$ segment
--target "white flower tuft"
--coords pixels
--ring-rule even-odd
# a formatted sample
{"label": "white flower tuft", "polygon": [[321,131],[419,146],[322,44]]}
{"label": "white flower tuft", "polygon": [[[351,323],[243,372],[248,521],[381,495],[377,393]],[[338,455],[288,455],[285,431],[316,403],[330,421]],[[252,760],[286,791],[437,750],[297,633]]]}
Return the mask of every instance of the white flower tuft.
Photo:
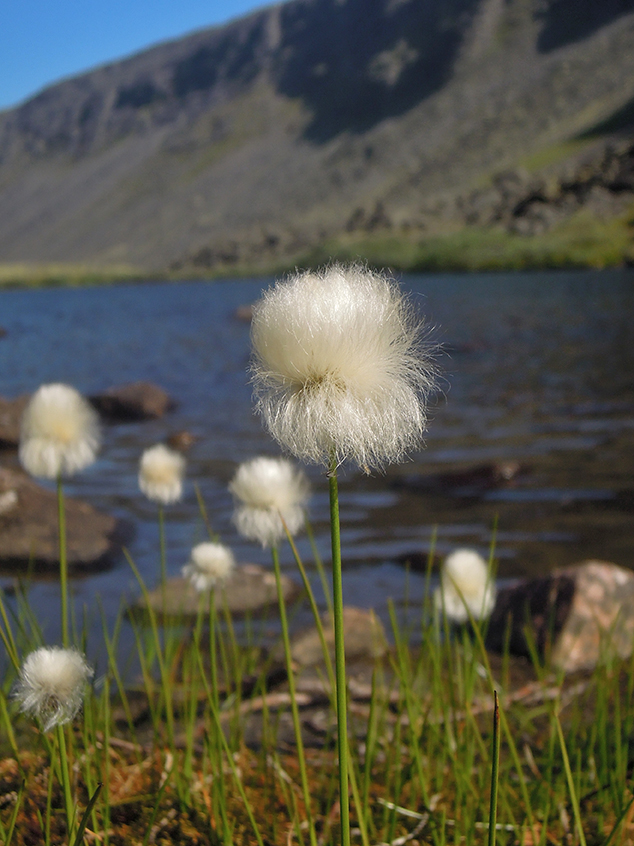
{"label": "white flower tuft", "polygon": [[446,558],[441,573],[441,586],[435,591],[435,604],[439,611],[443,610],[447,617],[457,623],[465,623],[469,618],[469,611],[474,619],[483,619],[490,615],[495,604],[496,588],[489,578],[487,563],[477,552],[467,549],[457,549]]}
{"label": "white flower tuft", "polygon": [[190,560],[182,569],[183,576],[189,580],[198,593],[212,590],[217,584],[225,582],[229,577],[235,565],[235,559],[230,549],[220,543],[208,542],[203,542],[194,547],[191,552]]}
{"label": "white flower tuft", "polygon": [[93,670],[86,661],[84,656],[76,650],[57,647],[42,647],[29,654],[22,665],[13,696],[19,701],[21,711],[37,718],[46,733],[56,726],[70,722],[81,708],[85,685],[93,674]]}
{"label": "white flower tuft", "polygon": [[409,450],[419,447],[426,424],[426,399],[434,384],[434,371],[429,348],[423,343],[424,327],[396,283],[382,274],[360,265],[345,266],[336,263],[318,271],[299,272],[268,290],[254,307],[252,326],[253,361],[252,372],[258,409],[273,437],[299,459],[329,466],[334,456],[337,463],[353,458],[363,468],[378,467],[400,460]]}
{"label": "white flower tuft", "polygon": [[248,539],[260,542],[263,547],[273,545],[286,535],[284,523],[293,536],[304,524],[305,506],[310,493],[309,483],[304,473],[287,460],[267,457],[257,457],[240,465],[228,487],[236,501],[236,508],[233,519],[238,531]]}
{"label": "white flower tuft", "polygon": [[139,479],[139,486],[142,492],[151,500],[163,504],[173,503],[181,499],[183,488],[183,478],[185,470],[185,460],[182,455],[170,449],[162,444],[158,444],[144,451],[140,460]]}
{"label": "white flower tuft", "polygon": [[100,443],[100,429],[97,413],[78,391],[66,384],[54,383],[41,386],[32,396],[23,414],[21,425],[19,456],[23,467],[33,476],[53,479],[62,474],[73,474],[85,468],[94,462]]}

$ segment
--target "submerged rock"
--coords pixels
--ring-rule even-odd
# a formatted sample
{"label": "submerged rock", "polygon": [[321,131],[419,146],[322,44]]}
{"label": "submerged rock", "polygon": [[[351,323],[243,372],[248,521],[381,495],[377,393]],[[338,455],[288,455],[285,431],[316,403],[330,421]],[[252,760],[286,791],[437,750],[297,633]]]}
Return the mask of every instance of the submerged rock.
{"label": "submerged rock", "polygon": [[[11,572],[31,570],[33,574],[59,571],[58,517],[57,494],[39,486],[25,473],[0,467],[0,568]],[[121,546],[131,535],[130,526],[105,513],[98,511],[87,503],[67,497],[65,503],[68,566],[70,570],[81,571],[103,568],[120,552]]]}
{"label": "submerged rock", "polygon": [[634,643],[634,573],[611,563],[596,561],[586,561],[574,566],[556,570],[548,577],[526,580],[500,591],[487,629],[487,647],[498,652],[503,650],[506,637],[512,654],[530,656],[527,628],[538,654],[545,657],[553,667],[569,673],[592,668],[611,657],[627,658],[632,654]]}
{"label": "submerged rock", "polygon": [[89,397],[90,401],[103,417],[110,421],[117,422],[125,422],[160,418],[169,410],[174,407],[174,402],[164,390],[155,384],[148,382],[140,381],[113,387],[102,393]]}
{"label": "submerged rock", "polygon": [[518,478],[526,473],[528,468],[514,460],[505,460],[497,462],[480,464],[458,470],[443,473],[427,474],[411,474],[395,478],[394,487],[403,488],[420,494],[433,493],[469,498],[480,496],[492,489],[500,488],[515,484]]}
{"label": "submerged rock", "polygon": [[[248,563],[236,567],[222,588],[215,591],[214,596],[215,608],[221,611],[226,607],[232,615],[238,616],[264,610],[277,604],[277,596],[274,572],[255,564]],[[189,581],[182,577],[168,579],[164,590],[160,585],[148,593],[148,604],[159,617],[196,619],[201,602],[204,614],[208,614],[208,598],[197,593]],[[299,586],[287,576],[282,575],[282,589],[285,601],[290,602],[300,594]],[[147,612],[148,606],[143,596],[134,600],[129,607],[129,612]]]}

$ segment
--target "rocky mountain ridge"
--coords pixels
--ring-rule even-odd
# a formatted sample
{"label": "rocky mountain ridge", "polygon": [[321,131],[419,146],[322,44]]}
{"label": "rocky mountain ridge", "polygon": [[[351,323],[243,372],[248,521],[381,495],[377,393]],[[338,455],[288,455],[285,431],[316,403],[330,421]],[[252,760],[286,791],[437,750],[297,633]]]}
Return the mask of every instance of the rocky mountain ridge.
{"label": "rocky mountain ridge", "polygon": [[[631,139],[634,133],[634,0],[375,0],[289,0],[221,27],[198,32],[48,88],[21,106],[0,114],[0,261],[125,263],[148,270],[256,266],[296,256],[341,233],[388,231],[416,238],[469,224],[502,226],[531,235],[591,202],[605,214],[620,214],[631,199]],[[591,160],[601,170],[608,159],[629,176],[617,191],[589,176],[592,191],[565,188]],[[530,159],[548,149],[556,151],[548,168],[531,166]]]}

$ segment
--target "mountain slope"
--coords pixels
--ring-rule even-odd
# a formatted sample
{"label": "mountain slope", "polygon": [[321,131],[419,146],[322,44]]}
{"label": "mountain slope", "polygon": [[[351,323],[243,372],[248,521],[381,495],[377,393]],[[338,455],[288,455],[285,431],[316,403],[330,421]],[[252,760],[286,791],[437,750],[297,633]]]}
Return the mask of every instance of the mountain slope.
{"label": "mountain slope", "polygon": [[0,114],[0,261],[123,262],[151,270],[192,264],[211,268],[260,263],[301,254],[327,239],[358,230],[432,234],[462,225],[492,174],[518,165],[542,151],[576,138],[573,159],[558,165],[558,178],[596,148],[605,133],[591,131],[620,113],[626,130],[634,96],[634,0],[421,0],[290,0],[219,28],[201,31],[51,87],[16,109]]}

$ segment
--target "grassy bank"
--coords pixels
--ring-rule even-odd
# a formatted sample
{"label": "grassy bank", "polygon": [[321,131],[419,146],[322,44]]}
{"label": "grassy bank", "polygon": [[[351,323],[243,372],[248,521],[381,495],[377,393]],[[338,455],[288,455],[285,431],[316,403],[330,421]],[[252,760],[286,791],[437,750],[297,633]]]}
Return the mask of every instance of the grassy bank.
{"label": "grassy bank", "polygon": [[77,287],[108,284],[123,281],[135,281],[147,278],[147,272],[129,265],[97,265],[73,263],[47,263],[24,262],[20,263],[0,263],[0,289],[14,287],[41,287],[54,286]]}
{"label": "grassy bank", "polygon": [[209,270],[186,266],[176,274],[151,272],[129,266],[98,266],[74,264],[0,264],[0,287],[83,286],[165,278],[224,278],[280,275],[297,267],[319,266],[330,260],[352,261],[363,260],[376,267],[387,267],[404,272],[454,272],[565,269],[599,269],[634,265],[634,208],[625,214],[608,220],[601,220],[586,211],[580,211],[545,234],[533,236],[513,234],[502,229],[467,227],[445,234],[423,237],[405,234],[348,235],[326,241],[308,252],[287,257],[271,258],[259,263],[221,265]]}
{"label": "grassy bank", "polygon": [[[634,693],[634,661],[608,660],[593,673],[568,679],[553,673],[537,654],[533,663],[486,654],[479,629],[448,630],[434,615],[427,591],[419,606],[409,608],[409,625],[392,616],[391,649],[361,676],[356,675],[350,692],[351,780],[351,823],[354,844],[433,844],[602,844],[631,842],[633,810],[630,772],[634,738],[634,712],[628,707]],[[144,844],[308,844],[307,819],[312,819],[320,844],[338,844],[338,804],[333,701],[323,666],[307,677],[298,671],[295,695],[305,733],[305,761],[312,807],[307,808],[301,791],[298,757],[288,733],[289,686],[271,680],[277,670],[259,643],[237,640],[230,616],[209,619],[202,610],[197,622],[176,620],[161,630],[155,617],[134,624],[135,651],[140,673],[132,685],[115,659],[121,626],[103,633],[110,659],[86,697],[82,715],[63,731],[78,819],[86,813],[83,843],[134,846]],[[0,840],[7,846],[67,844],[58,742],[18,712],[11,696],[20,657],[42,643],[43,637],[28,605],[28,584],[19,589],[17,615],[10,615],[3,597],[0,632],[13,663],[1,685]],[[494,757],[494,690],[499,697],[500,765],[495,783],[491,780]],[[490,839],[488,825],[492,785],[498,789],[496,835]]]}
{"label": "grassy bank", "polygon": [[299,264],[319,264],[328,259],[352,260],[362,258],[376,266],[387,266],[407,272],[437,272],[504,271],[585,268],[599,269],[634,264],[634,211],[607,221],[600,220],[583,210],[543,235],[527,236],[507,232],[501,229],[466,227],[452,233],[419,239],[397,236],[383,236],[344,239],[328,242],[306,256]]}

